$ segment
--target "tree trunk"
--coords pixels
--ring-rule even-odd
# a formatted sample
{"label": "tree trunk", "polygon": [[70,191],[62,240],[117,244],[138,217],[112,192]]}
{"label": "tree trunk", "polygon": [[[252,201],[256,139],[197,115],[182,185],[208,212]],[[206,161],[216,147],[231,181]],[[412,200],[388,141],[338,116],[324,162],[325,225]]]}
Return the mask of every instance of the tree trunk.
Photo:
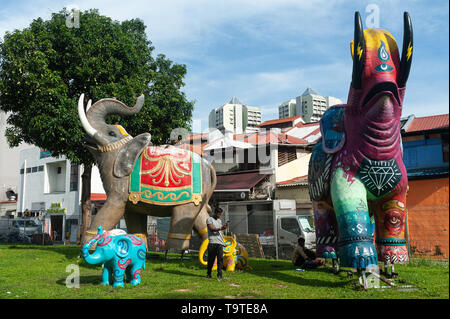
{"label": "tree trunk", "polygon": [[82,210],[82,214],[81,237],[81,245],[85,244],[86,238],[86,232],[89,228],[91,224],[92,211],[91,206],[91,179],[92,165],[90,164],[88,165],[84,165],[84,169],[81,180],[82,180],[81,202]]}

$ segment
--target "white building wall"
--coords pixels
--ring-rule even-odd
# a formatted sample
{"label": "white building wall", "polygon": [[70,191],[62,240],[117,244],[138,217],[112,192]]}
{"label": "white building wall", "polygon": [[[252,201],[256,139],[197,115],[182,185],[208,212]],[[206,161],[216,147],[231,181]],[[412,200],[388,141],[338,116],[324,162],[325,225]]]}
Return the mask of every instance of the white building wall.
{"label": "white building wall", "polygon": [[330,96],[328,96],[325,98],[327,103],[327,108],[331,107],[331,106],[339,104],[343,104],[342,100],[341,100],[338,98]]}
{"label": "white building wall", "polygon": [[[63,157],[59,158],[50,157],[44,158],[40,158],[41,151],[37,146],[32,148],[23,150],[20,155],[21,169],[24,169],[24,173],[20,175],[21,182],[19,196],[18,207],[18,211],[22,212],[27,209],[31,210],[36,207],[36,203],[44,203],[42,208],[46,210],[51,208],[51,203],[61,203],[61,207],[66,209],[66,218],[79,218],[80,202],[81,170],[78,173],[78,190],[74,191],[70,191],[70,170],[71,166],[70,162]],[[31,167],[32,171],[34,167],[38,167],[38,172],[27,172]],[[60,167],[60,174],[58,174],[58,167]],[[39,167],[44,167],[40,172]]]}
{"label": "white building wall", "polygon": [[291,116],[301,115],[296,113],[296,99],[291,99],[291,100],[281,103],[278,108],[279,110],[279,117],[280,119],[284,118],[293,117]]}
{"label": "white building wall", "polygon": [[342,104],[341,100],[332,96],[324,97],[320,95],[312,94],[308,94],[306,95],[298,96],[296,99],[296,115],[301,115],[304,120],[307,123],[320,121],[323,115],[328,108],[336,104]]}
{"label": "white building wall", "polygon": [[297,153],[299,157],[295,160],[285,164],[277,168],[276,173],[276,183],[289,180],[296,177],[308,176],[308,171],[309,163],[311,155],[310,153],[300,153],[302,154]]}
{"label": "white building wall", "polygon": [[12,189],[14,192],[18,193],[19,183],[20,151],[26,148],[32,147],[31,145],[23,143],[18,146],[19,147],[10,148],[5,137],[5,133],[7,126],[6,122],[7,118],[7,114],[0,110],[0,202],[8,200],[5,193],[8,189]]}
{"label": "white building wall", "polygon": [[[20,151],[20,168],[24,170],[24,174],[20,174],[20,188],[18,202],[18,211],[22,212],[27,209],[30,210],[35,210],[39,203],[43,203],[42,209],[46,210],[51,208],[52,203],[61,203],[61,207],[66,209],[66,219],[79,219],[81,215],[81,208],[80,204],[81,198],[81,176],[83,172],[83,166],[79,167],[77,176],[78,186],[76,190],[70,190],[71,166],[71,162],[64,157],[56,158],[54,157],[40,158],[41,153],[39,147],[34,147]],[[92,170],[91,179],[91,193],[105,193],[102,184],[98,169],[95,165]],[[38,171],[26,173],[28,168],[38,167]],[[62,169],[58,175],[58,167]],[[40,172],[39,167],[44,167]]]}

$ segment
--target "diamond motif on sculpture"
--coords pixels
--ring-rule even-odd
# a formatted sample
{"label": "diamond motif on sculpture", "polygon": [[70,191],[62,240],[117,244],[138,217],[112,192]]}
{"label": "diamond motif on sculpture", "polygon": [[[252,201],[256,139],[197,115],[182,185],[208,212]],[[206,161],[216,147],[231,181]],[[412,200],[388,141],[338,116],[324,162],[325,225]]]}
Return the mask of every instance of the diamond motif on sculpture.
{"label": "diamond motif on sculpture", "polygon": [[402,174],[399,168],[395,159],[387,161],[375,161],[365,158],[362,163],[360,168],[358,174],[361,180],[371,193],[377,196],[382,196],[386,194],[392,190],[401,180]]}

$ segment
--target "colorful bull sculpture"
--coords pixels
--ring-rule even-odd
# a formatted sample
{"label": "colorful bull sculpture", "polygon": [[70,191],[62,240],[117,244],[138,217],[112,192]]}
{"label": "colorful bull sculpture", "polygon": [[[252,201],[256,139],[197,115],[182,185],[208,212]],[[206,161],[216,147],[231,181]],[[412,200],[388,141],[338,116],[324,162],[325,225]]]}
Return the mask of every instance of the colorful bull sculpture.
{"label": "colorful bull sculpture", "polygon": [[140,111],[144,103],[144,95],[139,96],[134,107],[129,107],[114,98],[101,99],[91,106],[91,99],[84,110],[84,95],[81,94],[78,104],[78,114],[82,125],[86,133],[85,145],[95,158],[107,197],[106,201],[93,220],[86,235],[86,242],[96,235],[99,225],[107,231],[112,229],[124,215],[128,231],[147,243],[147,215],[172,218],[166,247],[182,250],[189,248],[189,241],[193,227],[203,239],[207,238],[206,220],[208,216],[208,202],[216,185],[216,175],[213,167],[196,153],[169,145],[151,146],[149,133],[143,133],[133,138],[119,125],[110,125],[105,121],[109,115],[134,116]]}
{"label": "colorful bull sculpture", "polygon": [[347,104],[333,106],[327,110],[320,122],[322,140],[314,147],[309,166],[309,189],[315,216],[317,252],[319,257],[339,258],[339,266],[356,268],[363,270],[372,265],[376,266],[379,259],[388,264],[405,262],[409,260],[405,237],[407,174],[402,158],[402,148],[400,130],[400,120],[406,84],[409,75],[413,50],[413,34],[410,18],[407,12],[404,13],[403,49],[400,56],[394,37],[387,31],[380,29],[371,29],[363,30],[360,14],[355,12],[354,40],[350,43],[353,60],[353,74]]}

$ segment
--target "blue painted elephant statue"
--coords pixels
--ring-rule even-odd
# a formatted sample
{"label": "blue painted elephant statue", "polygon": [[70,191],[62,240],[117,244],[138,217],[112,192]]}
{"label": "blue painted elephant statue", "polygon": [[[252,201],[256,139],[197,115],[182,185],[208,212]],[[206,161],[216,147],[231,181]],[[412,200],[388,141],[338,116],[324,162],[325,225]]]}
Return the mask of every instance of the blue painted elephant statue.
{"label": "blue painted elephant statue", "polygon": [[[146,248],[144,242],[136,236],[124,232],[118,233],[113,231],[109,232],[105,231],[99,225],[97,234],[84,245],[82,249],[82,255],[85,261],[90,264],[103,264],[102,283],[104,285],[112,284],[113,287],[123,287],[126,274],[126,281],[133,285],[138,285],[141,281],[141,272],[145,267]],[[91,254],[88,249],[96,243],[96,250]]]}

